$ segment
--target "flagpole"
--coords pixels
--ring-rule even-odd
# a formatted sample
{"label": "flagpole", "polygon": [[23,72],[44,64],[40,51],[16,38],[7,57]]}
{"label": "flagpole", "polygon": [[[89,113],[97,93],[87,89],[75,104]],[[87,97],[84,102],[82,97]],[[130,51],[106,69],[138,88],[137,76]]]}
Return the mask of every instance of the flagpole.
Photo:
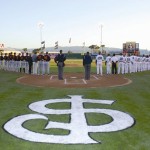
{"label": "flagpole", "polygon": [[85,53],[85,42],[83,42],[83,56]]}
{"label": "flagpole", "polygon": [[71,38],[69,38],[69,50],[71,53],[71,49],[70,51],[71,47]]}

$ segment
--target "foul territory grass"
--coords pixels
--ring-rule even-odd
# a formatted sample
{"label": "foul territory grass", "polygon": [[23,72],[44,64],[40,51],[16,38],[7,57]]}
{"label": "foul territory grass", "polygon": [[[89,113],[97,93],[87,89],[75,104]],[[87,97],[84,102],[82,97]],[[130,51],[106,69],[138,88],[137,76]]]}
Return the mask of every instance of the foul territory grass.
{"label": "foul territory grass", "polygon": [[[150,146],[150,124],[149,126],[150,112],[150,71],[141,72],[137,73],[124,75],[126,77],[132,80],[132,83],[128,85],[120,87],[100,88],[86,88],[88,89],[80,88],[76,89],[48,88],[39,88],[28,86],[23,85],[16,83],[16,79],[22,76],[22,74],[15,73],[2,71],[0,70],[0,134],[0,150],[45,150],[49,149],[52,150],[84,150],[82,149],[91,150],[149,150]],[[115,100],[115,104],[111,105],[95,104],[85,103],[84,106],[86,108],[112,109],[121,111],[129,113],[135,120],[135,125],[132,127],[122,131],[105,133],[89,133],[92,138],[97,141],[102,141],[98,144],[76,145],[75,144],[71,145],[56,144],[38,143],[31,142],[20,139],[13,136],[8,133],[3,129],[3,125],[9,120],[16,116],[27,114],[37,114],[28,108],[28,105],[34,102],[42,100],[67,98],[67,95],[83,95],[83,98],[90,99],[96,99]],[[28,129],[35,132],[46,134],[63,135],[67,135],[69,134],[68,130],[56,129],[44,130],[44,128],[47,123],[45,120],[31,120],[24,123],[23,126]],[[107,115],[102,114],[88,113],[86,116],[89,125],[102,125],[111,122],[111,117]],[[65,72],[84,72],[82,64],[82,60],[68,60],[66,63]],[[69,123],[70,121],[70,115],[45,115],[52,121],[64,122]],[[70,103],[58,103],[54,104],[49,104],[45,107],[53,109],[70,109]],[[57,69],[55,63],[51,61],[51,73],[57,73]],[[73,61],[78,64],[81,64],[81,66],[73,67],[67,66],[68,61]],[[95,65],[93,61],[92,68],[92,72],[95,73],[96,71]]]}

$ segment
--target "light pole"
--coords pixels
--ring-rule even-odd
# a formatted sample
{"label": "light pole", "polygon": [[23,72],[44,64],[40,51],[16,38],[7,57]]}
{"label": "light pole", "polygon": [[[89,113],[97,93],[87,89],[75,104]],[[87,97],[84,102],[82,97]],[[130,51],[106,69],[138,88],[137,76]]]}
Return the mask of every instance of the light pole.
{"label": "light pole", "polygon": [[100,27],[101,31],[101,39],[100,43],[102,46],[102,42],[103,38],[102,40],[103,36],[102,38],[103,31],[102,33],[103,25],[101,23]]}
{"label": "light pole", "polygon": [[42,50],[42,41],[43,43],[42,38],[42,29],[44,25],[44,23],[43,22],[39,22],[38,25],[38,26],[40,29],[40,34],[41,46],[41,52]]}
{"label": "light pole", "polygon": [[100,25],[101,35],[100,48],[100,50],[103,50],[103,44],[102,46],[103,40],[102,42],[103,38],[103,25],[102,24]]}

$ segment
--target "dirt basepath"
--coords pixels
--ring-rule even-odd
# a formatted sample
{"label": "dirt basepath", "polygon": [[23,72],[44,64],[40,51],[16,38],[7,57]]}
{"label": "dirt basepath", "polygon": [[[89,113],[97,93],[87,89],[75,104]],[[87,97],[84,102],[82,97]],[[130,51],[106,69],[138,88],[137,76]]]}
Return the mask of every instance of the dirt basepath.
{"label": "dirt basepath", "polygon": [[81,73],[66,73],[64,76],[64,80],[58,80],[58,76],[53,74],[48,76],[49,75],[38,76],[40,75],[26,75],[16,80],[17,82],[18,83],[31,86],[42,87],[49,87],[66,88],[89,88],[104,87],[108,87],[123,86],[131,83],[132,81],[126,78],[125,79],[123,75],[106,75],[100,76],[93,74],[91,74],[91,76],[90,80],[86,80],[84,79],[84,75]]}

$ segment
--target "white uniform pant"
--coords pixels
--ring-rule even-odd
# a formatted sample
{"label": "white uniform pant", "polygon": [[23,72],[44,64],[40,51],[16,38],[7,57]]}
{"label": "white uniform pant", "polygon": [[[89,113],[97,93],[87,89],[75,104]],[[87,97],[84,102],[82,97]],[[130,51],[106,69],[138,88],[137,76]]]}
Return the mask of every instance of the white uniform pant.
{"label": "white uniform pant", "polygon": [[15,67],[16,72],[20,72],[21,65],[21,61],[16,61],[15,64],[16,62]]}
{"label": "white uniform pant", "polygon": [[44,61],[44,74],[49,74],[50,72],[49,61]]}
{"label": "white uniform pant", "polygon": [[132,66],[131,62],[127,62],[129,63],[126,63],[125,68],[125,73],[131,73],[132,71]]}
{"label": "white uniform pant", "polygon": [[118,65],[118,74],[120,74],[120,71],[123,75],[125,72],[125,63],[121,62],[119,62]]}
{"label": "white uniform pant", "polygon": [[136,69],[136,67],[135,62],[132,62],[132,72],[135,73]]}
{"label": "white uniform pant", "polygon": [[43,75],[44,73],[44,62],[43,61],[39,61],[38,64],[38,75]]}
{"label": "white uniform pant", "polygon": [[150,70],[150,62],[148,62],[148,70]]}
{"label": "white uniform pant", "polygon": [[137,62],[137,68],[138,72],[142,71],[141,66],[141,62]]}
{"label": "white uniform pant", "polygon": [[33,62],[33,74],[37,74],[37,69],[38,65],[37,62]]}
{"label": "white uniform pant", "polygon": [[103,72],[102,67],[102,63],[97,63],[97,74],[101,74],[102,76]]}
{"label": "white uniform pant", "polygon": [[111,63],[110,62],[106,64],[106,72],[107,74],[111,74]]}
{"label": "white uniform pant", "polygon": [[8,61],[6,60],[4,60],[4,70],[8,70]]}
{"label": "white uniform pant", "polygon": [[3,69],[3,60],[0,60],[0,69]]}

